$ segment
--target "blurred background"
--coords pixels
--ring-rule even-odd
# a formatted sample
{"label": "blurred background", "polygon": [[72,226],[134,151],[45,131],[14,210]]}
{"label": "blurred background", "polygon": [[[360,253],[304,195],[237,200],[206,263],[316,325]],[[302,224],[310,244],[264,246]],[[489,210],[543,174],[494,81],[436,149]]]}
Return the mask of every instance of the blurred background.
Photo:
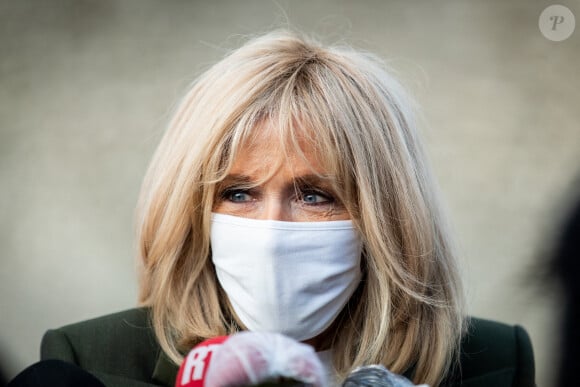
{"label": "blurred background", "polygon": [[[143,174],[165,127],[171,108],[195,76],[244,41],[246,37],[289,25],[329,43],[344,42],[376,53],[387,60],[422,106],[428,151],[457,235],[469,293],[469,313],[527,327],[535,347],[538,386],[551,386],[558,349],[559,299],[538,273],[547,258],[560,220],[570,204],[570,190],[580,170],[580,27],[564,42],[549,41],[540,31],[537,20],[550,1],[293,1],[253,1],[53,0],[0,0],[0,362],[9,378],[38,359],[40,339],[47,329],[135,306],[137,295],[136,265],[134,249],[134,209]],[[558,1],[580,17],[580,1]]]}

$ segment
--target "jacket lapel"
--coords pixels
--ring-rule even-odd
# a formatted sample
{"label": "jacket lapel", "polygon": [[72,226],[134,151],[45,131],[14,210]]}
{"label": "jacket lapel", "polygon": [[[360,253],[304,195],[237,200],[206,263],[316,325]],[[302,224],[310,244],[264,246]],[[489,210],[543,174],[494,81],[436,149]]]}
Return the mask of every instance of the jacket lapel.
{"label": "jacket lapel", "polygon": [[511,386],[514,378],[514,368],[505,368],[473,377],[462,379],[460,383],[452,384],[453,387],[478,387],[501,386]]}

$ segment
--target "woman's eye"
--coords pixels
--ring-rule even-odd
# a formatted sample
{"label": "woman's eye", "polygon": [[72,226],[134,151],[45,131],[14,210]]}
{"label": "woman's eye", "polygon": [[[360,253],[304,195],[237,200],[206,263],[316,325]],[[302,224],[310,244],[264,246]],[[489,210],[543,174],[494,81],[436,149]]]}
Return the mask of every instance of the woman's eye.
{"label": "woman's eye", "polygon": [[232,191],[228,191],[224,192],[223,197],[227,200],[233,202],[247,202],[251,200],[251,196],[248,192],[240,190],[230,190]]}
{"label": "woman's eye", "polygon": [[302,193],[302,195],[301,200],[306,204],[314,204],[312,205],[321,204],[327,204],[333,202],[333,199],[327,195],[317,192],[304,192],[306,193]]}

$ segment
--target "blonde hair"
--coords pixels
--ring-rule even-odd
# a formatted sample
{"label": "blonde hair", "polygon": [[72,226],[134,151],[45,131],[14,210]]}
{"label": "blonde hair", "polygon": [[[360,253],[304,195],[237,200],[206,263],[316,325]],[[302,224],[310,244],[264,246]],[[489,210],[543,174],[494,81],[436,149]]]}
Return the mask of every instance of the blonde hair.
{"label": "blonde hair", "polygon": [[282,31],[271,33],[250,41],[230,54],[199,77],[180,103],[154,156],[144,181],[139,202],[139,245],[143,266],[140,301],[151,307],[153,325],[160,345],[169,358],[178,363],[189,348],[205,338],[235,332],[241,326],[218,283],[212,262],[209,238],[210,218],[218,183],[226,176],[241,144],[252,139],[261,122],[269,120],[268,130],[278,131],[281,144],[299,149],[296,138],[300,133],[312,143],[328,171],[336,176],[340,196],[362,236],[364,245],[363,262],[364,278],[357,291],[336,321],[329,342],[333,349],[335,367],[341,378],[358,365],[380,363],[397,373],[414,370],[414,381],[437,386],[454,363],[464,327],[463,294],[454,254],[419,138],[411,102],[401,86],[375,57],[346,48],[328,48],[292,33]]}

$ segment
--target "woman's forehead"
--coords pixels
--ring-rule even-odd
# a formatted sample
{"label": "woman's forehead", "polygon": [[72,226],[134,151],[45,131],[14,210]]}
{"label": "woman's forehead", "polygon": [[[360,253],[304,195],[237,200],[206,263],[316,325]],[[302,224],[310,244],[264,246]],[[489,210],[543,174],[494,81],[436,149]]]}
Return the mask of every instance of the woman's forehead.
{"label": "woman's forehead", "polygon": [[324,176],[330,174],[331,171],[327,171],[323,164],[320,150],[315,147],[311,137],[313,133],[310,129],[298,127],[290,133],[274,126],[276,121],[267,120],[260,123],[252,130],[251,137],[245,139],[232,153],[234,155],[229,174],[252,176],[258,174],[263,175],[264,172],[273,173],[281,172],[285,174],[298,176],[316,174]]}

